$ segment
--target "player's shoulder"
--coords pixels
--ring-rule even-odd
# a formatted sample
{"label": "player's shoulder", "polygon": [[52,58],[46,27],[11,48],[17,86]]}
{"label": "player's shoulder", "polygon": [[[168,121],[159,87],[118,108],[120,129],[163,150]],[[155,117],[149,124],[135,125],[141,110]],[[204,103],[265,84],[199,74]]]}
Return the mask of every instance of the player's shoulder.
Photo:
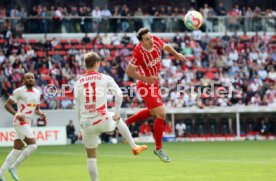
{"label": "player's shoulder", "polygon": [[155,44],[160,48],[162,48],[164,44],[164,41],[158,37],[157,36],[153,36],[153,38],[154,44]]}
{"label": "player's shoulder", "polygon": [[82,74],[81,76],[77,78],[75,84],[73,85],[77,85],[81,82],[80,81],[84,76]]}
{"label": "player's shoulder", "polygon": [[19,87],[13,90],[13,93],[19,93],[27,89],[26,88],[25,86],[20,86],[22,87]]}
{"label": "player's shoulder", "polygon": [[109,75],[101,73],[99,74],[101,75],[103,80],[112,80],[113,78]]}
{"label": "player's shoulder", "polygon": [[33,91],[38,94],[42,94],[42,92],[40,88],[38,87],[33,87]]}
{"label": "player's shoulder", "polygon": [[133,50],[133,54],[134,56],[138,56],[140,54],[141,48],[142,48],[140,43],[138,44],[137,44]]}
{"label": "player's shoulder", "polygon": [[162,40],[158,37],[153,35],[153,40],[159,40],[157,41]]}
{"label": "player's shoulder", "polygon": [[153,39],[159,39],[157,36],[153,35],[153,37],[152,35]]}

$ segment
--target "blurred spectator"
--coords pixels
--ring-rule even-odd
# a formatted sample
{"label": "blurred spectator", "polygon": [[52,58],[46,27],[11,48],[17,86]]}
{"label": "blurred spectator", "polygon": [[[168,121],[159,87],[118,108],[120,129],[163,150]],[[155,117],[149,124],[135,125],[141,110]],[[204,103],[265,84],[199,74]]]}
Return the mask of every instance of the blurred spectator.
{"label": "blurred spectator", "polygon": [[133,138],[138,137],[139,137],[139,128],[137,124],[133,123],[129,126],[130,133],[131,131],[132,137],[135,137]]}
{"label": "blurred spectator", "polygon": [[171,135],[173,133],[172,128],[172,122],[170,121],[165,124],[164,133],[166,135]]}
{"label": "blurred spectator", "polygon": [[87,33],[85,33],[85,35],[82,39],[82,43],[85,44],[87,44],[91,42],[91,40]]}
{"label": "blurred spectator", "polygon": [[239,5],[235,5],[235,6],[232,10],[228,12],[229,17],[230,15],[229,23],[229,27],[230,31],[237,31],[239,28],[239,22],[238,17],[242,15],[240,8],[239,10]]}
{"label": "blurred spectator", "polygon": [[75,144],[75,143],[78,139],[78,135],[75,134],[75,125],[74,127],[73,122],[74,121],[70,120],[66,127],[66,130],[67,138],[71,140],[71,144]]}
{"label": "blurred spectator", "polygon": [[108,45],[111,44],[111,37],[107,34],[109,33],[105,33],[103,37],[102,38],[102,42],[104,45]]}
{"label": "blurred spectator", "polygon": [[263,121],[262,119],[260,128],[260,132],[262,135],[266,135],[268,132],[268,127],[264,120]]}
{"label": "blurred spectator", "polygon": [[221,2],[220,2],[218,7],[216,11],[218,16],[225,16],[227,13],[223,3]]}
{"label": "blurred spectator", "polygon": [[100,9],[97,5],[95,9],[93,9],[92,14],[93,21],[92,19],[93,25],[93,30],[94,32],[98,32],[99,30],[100,25],[102,16],[102,14]]}
{"label": "blurred spectator", "polygon": [[121,43],[125,45],[129,44],[130,42],[130,38],[127,34],[126,32],[123,37],[121,39]]}
{"label": "blurred spectator", "polygon": [[[123,32],[127,32],[129,31],[130,23],[129,25],[129,20],[125,18],[125,19],[123,18],[121,21],[121,29]],[[127,5],[124,4],[122,7],[121,12],[121,14],[119,14],[123,17],[128,17],[131,15],[130,12],[130,11]]]}
{"label": "blurred spectator", "polygon": [[107,7],[106,5],[102,11],[101,12],[102,20],[101,27],[103,28],[101,28],[103,32],[108,32],[108,31],[110,28],[110,19],[109,19],[112,15],[111,11],[107,8]]}
{"label": "blurred spectator", "polygon": [[47,122],[46,118],[37,118],[37,122],[36,123],[37,127],[42,127],[47,126]]}
{"label": "blurred spectator", "polygon": [[61,107],[64,109],[72,109],[73,105],[72,101],[66,96],[61,102]]}
{"label": "blurred spectator", "polygon": [[140,127],[139,136],[148,136],[152,135],[152,131],[151,127],[148,122],[149,121],[145,121]]}
{"label": "blurred spectator", "polygon": [[180,122],[177,122],[175,126],[176,132],[176,136],[179,137],[183,137],[185,133],[186,129],[186,124],[182,121],[178,121]]}

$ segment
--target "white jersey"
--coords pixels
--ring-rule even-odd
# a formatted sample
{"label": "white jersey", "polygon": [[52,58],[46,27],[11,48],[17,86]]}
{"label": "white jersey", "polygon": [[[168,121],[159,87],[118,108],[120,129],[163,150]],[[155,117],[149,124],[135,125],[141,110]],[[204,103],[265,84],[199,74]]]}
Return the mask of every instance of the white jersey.
{"label": "white jersey", "polygon": [[122,92],[121,90],[112,77],[96,72],[91,71],[81,77],[76,83],[74,87],[74,97],[76,102],[78,117],[80,121],[85,119],[85,120],[89,119],[91,121],[101,118],[106,115],[107,105],[107,94],[109,90],[115,95],[115,114],[119,114],[122,101]]}
{"label": "white jersey", "polygon": [[[17,111],[18,113],[22,113],[25,116],[26,120],[26,121],[30,121],[33,116],[34,112],[35,112],[36,106],[40,104],[40,100],[41,94],[40,90],[34,87],[33,88],[32,90],[28,90],[26,86],[22,86],[14,90],[12,94],[9,98],[14,101],[17,105]],[[25,123],[27,122],[20,122],[16,119],[14,119],[14,125],[26,124]]]}

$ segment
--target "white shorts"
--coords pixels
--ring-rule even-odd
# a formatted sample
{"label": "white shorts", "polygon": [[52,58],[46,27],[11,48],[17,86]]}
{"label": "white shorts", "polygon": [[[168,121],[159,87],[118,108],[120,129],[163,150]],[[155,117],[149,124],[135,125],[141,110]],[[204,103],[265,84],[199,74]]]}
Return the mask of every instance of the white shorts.
{"label": "white shorts", "polygon": [[30,125],[31,124],[25,124],[23,125],[16,125],[14,126],[16,133],[16,137],[15,139],[25,140],[23,139],[27,138],[35,138],[35,137],[33,133],[33,131]]}
{"label": "white shorts", "polygon": [[[98,140],[99,136],[101,133],[114,131],[117,125],[117,122],[113,120],[112,116],[115,114],[112,112],[107,112],[105,116],[101,117],[100,117],[94,121],[90,121],[90,125],[84,127],[82,124],[83,120],[81,120],[82,137],[84,146],[90,149],[99,147],[98,146]],[[84,122],[86,122],[90,120],[88,120],[84,120]]]}

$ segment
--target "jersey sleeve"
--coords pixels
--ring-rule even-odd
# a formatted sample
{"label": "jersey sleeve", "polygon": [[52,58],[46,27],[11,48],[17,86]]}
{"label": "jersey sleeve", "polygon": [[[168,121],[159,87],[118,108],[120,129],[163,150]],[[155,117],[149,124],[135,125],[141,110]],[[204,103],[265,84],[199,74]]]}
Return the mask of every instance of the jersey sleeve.
{"label": "jersey sleeve", "polygon": [[130,64],[136,67],[139,65],[138,56],[137,52],[135,52],[135,49],[132,54],[131,60],[129,62]]}
{"label": "jersey sleeve", "polygon": [[156,36],[153,36],[154,40],[155,42],[156,40],[156,42],[161,49],[163,49],[163,47],[165,43],[164,41]]}
{"label": "jersey sleeve", "polygon": [[11,95],[10,95],[9,99],[10,99],[16,103],[17,103],[20,97],[20,91],[21,90],[17,89],[16,90],[15,89]]}
{"label": "jersey sleeve", "polygon": [[119,115],[120,113],[121,106],[123,98],[123,95],[121,90],[117,84],[112,77],[108,76],[108,89],[112,91],[111,92],[115,95],[115,114]]}

